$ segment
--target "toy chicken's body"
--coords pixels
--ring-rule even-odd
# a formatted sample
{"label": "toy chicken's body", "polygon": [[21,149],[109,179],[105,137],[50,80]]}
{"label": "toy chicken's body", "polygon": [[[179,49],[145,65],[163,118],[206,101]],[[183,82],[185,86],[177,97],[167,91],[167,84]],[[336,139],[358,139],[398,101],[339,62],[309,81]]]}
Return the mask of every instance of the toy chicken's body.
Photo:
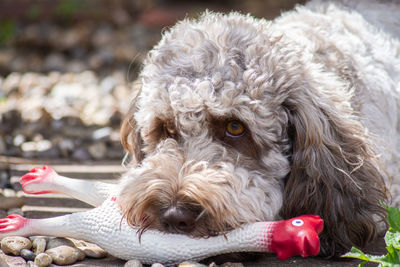
{"label": "toy chicken's body", "polygon": [[299,255],[304,257],[317,255],[319,251],[319,241],[318,234],[322,231],[323,223],[319,216],[311,215],[305,215],[284,221],[266,222],[261,222],[245,225],[224,235],[205,238],[192,238],[185,235],[164,233],[154,230],[147,230],[139,236],[138,229],[129,225],[123,216],[119,204],[115,185],[111,184],[95,183],[72,179],[60,176],[49,167],[31,169],[31,172],[22,177],[20,181],[26,193],[41,194],[53,192],[64,193],[98,207],[88,211],[46,219],[27,219],[17,215],[12,215],[0,220],[0,238],[13,235],[29,236],[34,235],[45,235],[69,237],[86,240],[97,244],[112,255],[124,259],[138,259],[145,263],[160,262],[166,264],[174,264],[186,260],[200,260],[215,255],[233,252],[272,252],[277,254],[280,259],[286,259],[292,256]]}

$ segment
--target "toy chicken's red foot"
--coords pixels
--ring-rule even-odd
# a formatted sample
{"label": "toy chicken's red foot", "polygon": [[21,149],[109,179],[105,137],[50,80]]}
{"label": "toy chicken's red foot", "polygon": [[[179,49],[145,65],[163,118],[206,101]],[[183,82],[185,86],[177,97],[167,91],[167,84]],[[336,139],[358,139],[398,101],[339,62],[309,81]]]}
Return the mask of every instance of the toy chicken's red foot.
{"label": "toy chicken's red foot", "polygon": [[323,221],[318,215],[305,215],[286,220],[277,222],[272,235],[271,249],[276,254],[281,261],[297,255],[301,255],[303,257],[314,256],[318,255],[320,248],[320,243],[318,235],[323,231]]}

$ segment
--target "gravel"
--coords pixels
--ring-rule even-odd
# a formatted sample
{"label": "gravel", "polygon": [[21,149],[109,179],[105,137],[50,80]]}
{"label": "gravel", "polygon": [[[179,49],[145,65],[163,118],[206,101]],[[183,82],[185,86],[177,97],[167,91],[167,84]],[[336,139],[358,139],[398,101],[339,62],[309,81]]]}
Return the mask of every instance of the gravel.
{"label": "gravel", "polygon": [[[12,73],[5,77],[2,88],[6,95],[0,103],[0,154],[8,156],[45,159],[62,158],[81,160],[121,160],[123,153],[119,138],[119,127],[122,119],[127,110],[136,90],[125,78],[122,72],[116,72],[104,78],[99,78],[93,71],[86,71],[79,73],[62,73],[52,72],[47,74],[33,73]],[[117,149],[121,153],[107,153]]]}

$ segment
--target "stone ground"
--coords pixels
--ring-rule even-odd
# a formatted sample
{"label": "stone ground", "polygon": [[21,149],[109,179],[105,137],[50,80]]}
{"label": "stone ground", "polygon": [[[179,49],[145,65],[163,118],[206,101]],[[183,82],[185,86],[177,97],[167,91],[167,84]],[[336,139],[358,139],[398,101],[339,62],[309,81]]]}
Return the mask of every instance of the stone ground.
{"label": "stone ground", "polygon": [[[265,255],[254,261],[242,262],[243,266],[248,267],[261,267],[266,266],[275,267],[290,267],[294,266],[305,267],[322,267],[320,266],[328,267],[354,267],[359,265],[360,261],[356,260],[340,259],[334,260],[330,259],[330,260],[318,258],[309,258],[305,259],[300,257],[295,257],[285,261],[279,261],[275,255]],[[81,267],[91,266],[94,267],[123,267],[126,262],[122,260],[112,257],[108,257],[104,259],[87,259],[68,266]],[[26,263],[24,259],[20,257],[15,257],[6,255],[0,250],[0,267],[26,266]],[[375,244],[378,248],[371,251],[377,253],[377,255],[384,253],[384,245],[381,241]],[[363,266],[376,266],[378,265],[369,263]],[[59,266],[54,264],[53,264],[50,266]]]}
{"label": "stone ground", "polygon": [[[275,267],[291,267],[295,266],[304,267],[351,267],[359,265],[359,261],[353,260],[327,260],[316,258],[308,259],[304,259],[296,257],[292,259],[283,262],[279,261],[276,257],[272,256],[265,256],[260,259],[256,261],[252,262],[242,262],[243,266],[248,267],[262,267],[266,266]],[[104,259],[87,259],[68,266],[79,267],[124,267],[125,261],[115,258],[109,257]],[[25,260],[20,257],[15,257],[6,255],[0,251],[0,266],[3,267],[26,266]],[[376,264],[367,264],[363,266],[376,266]],[[60,266],[53,264],[49,266]]]}

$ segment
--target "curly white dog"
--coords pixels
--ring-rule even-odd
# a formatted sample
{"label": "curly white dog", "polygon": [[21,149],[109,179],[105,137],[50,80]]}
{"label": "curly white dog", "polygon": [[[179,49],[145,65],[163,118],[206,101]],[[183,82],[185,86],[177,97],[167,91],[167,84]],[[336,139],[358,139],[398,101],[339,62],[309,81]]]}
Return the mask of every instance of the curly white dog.
{"label": "curly white dog", "polygon": [[144,230],[150,228],[199,236],[206,236],[232,229],[249,222],[287,218],[303,214],[318,214],[325,220],[325,228],[322,238],[322,253],[329,256],[341,253],[353,245],[363,246],[375,238],[378,231],[377,222],[385,219],[385,212],[379,202],[388,202],[389,195],[385,184],[390,185],[390,175],[397,184],[400,180],[400,4],[363,1],[332,3],[313,1],[303,7],[299,7],[270,22],[235,13],[226,15],[207,12],[197,20],[185,19],[164,33],[161,41],[149,54],[141,74],[142,83],[141,90],[122,126],[122,139],[125,147],[136,156],[136,164],[125,175],[121,183],[121,203],[128,221]]}

